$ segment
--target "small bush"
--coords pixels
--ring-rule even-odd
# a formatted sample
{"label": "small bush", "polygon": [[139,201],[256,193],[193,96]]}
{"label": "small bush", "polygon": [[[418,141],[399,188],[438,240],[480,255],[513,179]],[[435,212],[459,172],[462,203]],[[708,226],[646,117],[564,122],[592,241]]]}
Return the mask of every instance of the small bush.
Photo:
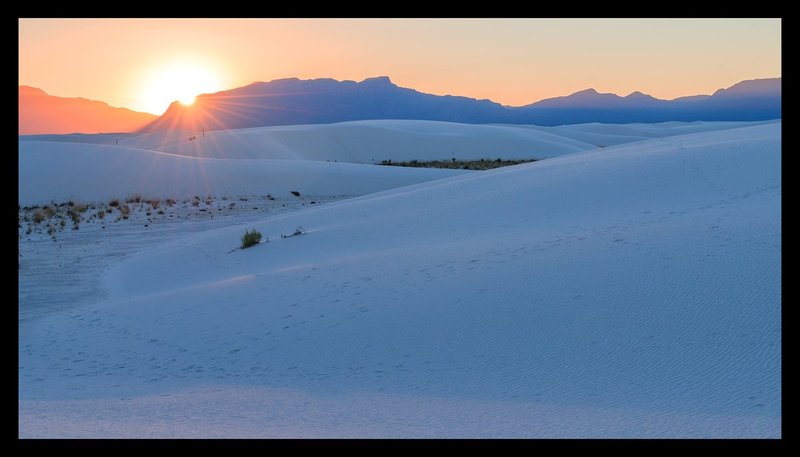
{"label": "small bush", "polygon": [[110,201],[109,204],[110,207],[117,207],[121,204],[120,203],[118,199],[114,199]]}
{"label": "small bush", "polygon": [[245,249],[260,243],[263,235],[254,229],[251,231],[245,231],[241,238],[241,249]]}
{"label": "small bush", "polygon": [[128,205],[126,203],[119,208],[120,214],[121,214],[123,219],[128,219],[129,213],[130,213],[130,209]]}
{"label": "small bush", "polygon": [[69,210],[68,214],[72,221],[75,225],[79,224],[81,219],[80,213],[74,206],[73,208]]}
{"label": "small bush", "polygon": [[37,211],[33,213],[32,219],[35,224],[38,224],[45,220],[45,214],[38,210]]}
{"label": "small bush", "polygon": [[158,208],[160,204],[160,200],[158,199],[151,199],[149,202],[150,206],[151,204],[152,209],[156,209]]}
{"label": "small bush", "polygon": [[104,218],[106,213],[105,212],[104,210],[99,210],[96,214],[99,219],[103,219]]}
{"label": "small bush", "polygon": [[44,216],[47,218],[51,218],[54,214],[55,216],[56,211],[53,207],[49,206],[44,206],[43,208]]}
{"label": "small bush", "polygon": [[143,200],[142,199],[141,195],[135,194],[126,199],[126,203],[139,203]]}

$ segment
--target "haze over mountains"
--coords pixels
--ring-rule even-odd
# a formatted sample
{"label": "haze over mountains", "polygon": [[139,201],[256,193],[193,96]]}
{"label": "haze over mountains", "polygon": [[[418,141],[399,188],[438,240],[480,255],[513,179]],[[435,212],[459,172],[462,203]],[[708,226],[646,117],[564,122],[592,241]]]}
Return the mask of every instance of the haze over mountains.
{"label": "haze over mountains", "polygon": [[374,119],[400,119],[433,120],[476,124],[491,123],[532,124],[548,126],[594,122],[616,123],[683,121],[753,121],[781,118],[781,78],[744,81],[710,95],[684,97],[673,100],[662,100],[637,92],[624,97],[613,94],[601,94],[590,88],[568,96],[548,99],[521,107],[509,107],[490,101],[457,96],[442,96],[427,94],[395,85],[387,76],[357,82],[328,79],[301,80],[294,78],[255,83],[236,89],[198,96],[193,106],[186,106],[176,102],[158,119],[143,130],[149,131],[176,127],[191,130],[211,130],[282,125],[330,123]]}
{"label": "haze over mountains", "polygon": [[159,117],[80,98],[67,98],[51,96],[36,88],[20,85],[20,134],[154,131],[163,129],[216,130],[285,125],[322,124],[361,120],[388,119],[431,120],[476,124],[499,123],[551,126],[586,123],[647,123],[673,121],[756,121],[781,118],[781,77],[744,81],[710,95],[699,95],[663,100],[638,92],[623,96],[588,89],[566,96],[547,99],[520,107],[505,106],[489,100],[447,95],[439,96],[397,86],[386,75],[357,82],[328,79],[301,80],[293,78],[254,83],[243,87],[198,96],[193,104],[188,106],[175,102]]}
{"label": "haze over mountains", "polygon": [[128,132],[138,130],[158,117],[149,113],[132,111],[126,108],[111,107],[106,102],[89,100],[84,98],[69,98],[50,95],[40,89],[28,86],[19,86],[19,134],[45,134],[96,133]]}

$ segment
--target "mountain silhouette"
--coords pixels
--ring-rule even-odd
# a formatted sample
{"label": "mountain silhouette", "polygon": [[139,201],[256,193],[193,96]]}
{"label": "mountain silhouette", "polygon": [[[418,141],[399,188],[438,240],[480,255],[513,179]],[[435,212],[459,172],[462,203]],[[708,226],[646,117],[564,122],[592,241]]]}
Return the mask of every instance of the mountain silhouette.
{"label": "mountain silhouette", "polygon": [[113,108],[104,102],[88,100],[83,98],[69,98],[50,95],[40,89],[28,86],[19,86],[19,134],[47,134],[132,132],[142,128],[158,117],[148,113],[137,112],[124,108]]}
{"label": "mountain silhouette", "polygon": [[543,125],[556,125],[595,122],[608,123],[658,122],[675,121],[754,121],[781,118],[781,78],[765,79],[743,81],[725,89],[720,89],[712,95],[702,95],[682,97],[671,100],[658,99],[640,92],[635,92],[625,97],[612,94],[601,94],[591,88],[568,96],[547,99],[518,109],[534,116],[531,123]]}
{"label": "mountain silhouette", "polygon": [[489,100],[447,95],[443,96],[428,94],[397,86],[386,75],[357,82],[328,79],[303,80],[292,78],[255,83],[239,88],[198,96],[193,105],[186,106],[174,101],[163,115],[142,130],[149,131],[170,128],[181,128],[195,131],[282,125],[313,124],[374,119],[399,119],[432,120],[479,124],[486,123],[533,124],[548,126],[589,122],[618,123],[680,121],[749,121],[781,118],[781,78],[745,81],[707,96],[693,96],[664,101],[637,91],[624,97],[613,94],[602,94],[591,88],[567,96],[547,99],[522,107],[509,107]]}

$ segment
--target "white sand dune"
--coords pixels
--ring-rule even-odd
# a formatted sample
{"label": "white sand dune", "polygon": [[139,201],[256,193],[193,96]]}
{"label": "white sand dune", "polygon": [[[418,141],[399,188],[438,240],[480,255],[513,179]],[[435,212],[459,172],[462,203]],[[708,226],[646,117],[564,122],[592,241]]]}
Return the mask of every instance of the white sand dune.
{"label": "white sand dune", "polygon": [[[105,137],[101,139],[83,136],[60,136],[59,140],[84,142],[95,141],[122,146],[154,150],[195,157],[220,158],[238,158],[298,159],[362,163],[379,163],[383,160],[402,161],[415,160],[449,160],[453,158],[468,160],[501,157],[505,159],[544,158],[590,149],[595,146],[546,132],[508,126],[477,125],[432,121],[394,120],[376,120],[317,125],[270,127],[202,132],[166,131]],[[53,135],[25,137],[25,141],[45,139],[52,140]]]}
{"label": "white sand dune", "polygon": [[546,132],[589,144],[603,147],[651,139],[694,133],[706,132],[757,125],[770,124],[781,121],[745,122],[669,122],[650,124],[639,123],[631,124],[605,124],[595,123],[566,125],[553,127],[531,126],[518,126],[522,128],[528,128]]}
{"label": "white sand dune", "polygon": [[[529,164],[441,179],[193,235],[145,249],[109,271],[103,283],[111,298],[20,324],[20,436],[285,437],[781,437],[781,122],[643,141],[563,156]],[[245,227],[255,226],[270,242],[233,252]],[[306,235],[280,238],[301,225]]]}
{"label": "white sand dune", "polygon": [[272,127],[206,132],[205,136],[192,141],[180,141],[162,145],[149,144],[149,148],[177,154],[206,157],[263,158],[296,158],[310,160],[325,160],[360,163],[379,163],[384,160],[400,161],[419,160],[449,160],[453,158],[467,160],[501,157],[505,159],[544,158],[591,149],[592,145],[548,133],[502,126],[474,125],[432,121],[384,120],[347,122],[337,124]]}
{"label": "white sand dune", "polygon": [[20,143],[19,168],[19,204],[24,206],[71,199],[81,201],[106,201],[112,198],[122,198],[135,194],[159,198],[182,198],[211,195],[264,195],[270,193],[277,196],[287,196],[292,190],[307,195],[354,196],[469,172],[460,170],[409,168],[298,160],[237,160],[198,158],[167,154],[154,151],[104,145],[62,142],[29,141]]}
{"label": "white sand dune", "polygon": [[298,159],[360,163],[379,163],[384,160],[400,161],[496,158],[511,159],[542,159],[596,148],[655,138],[778,122],[770,121],[754,123],[732,122],[671,122],[656,124],[580,124],[551,127],[516,125],[478,125],[433,121],[401,120],[370,120],[317,125],[284,126],[202,132],[167,130],[136,134],[69,135],[41,135],[20,137],[22,142],[47,141],[97,143],[152,150],[194,157],[248,159],[262,158],[287,160]]}

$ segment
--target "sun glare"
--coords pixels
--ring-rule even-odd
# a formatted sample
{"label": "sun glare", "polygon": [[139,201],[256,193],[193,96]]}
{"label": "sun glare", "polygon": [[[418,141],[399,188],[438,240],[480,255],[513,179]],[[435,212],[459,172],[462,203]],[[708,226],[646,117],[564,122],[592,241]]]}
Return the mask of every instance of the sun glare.
{"label": "sun glare", "polygon": [[142,97],[142,104],[149,113],[162,114],[172,102],[177,101],[184,105],[190,105],[195,101],[195,97],[200,94],[218,92],[221,88],[217,76],[210,69],[197,65],[181,64],[161,68],[153,72],[143,90]]}

